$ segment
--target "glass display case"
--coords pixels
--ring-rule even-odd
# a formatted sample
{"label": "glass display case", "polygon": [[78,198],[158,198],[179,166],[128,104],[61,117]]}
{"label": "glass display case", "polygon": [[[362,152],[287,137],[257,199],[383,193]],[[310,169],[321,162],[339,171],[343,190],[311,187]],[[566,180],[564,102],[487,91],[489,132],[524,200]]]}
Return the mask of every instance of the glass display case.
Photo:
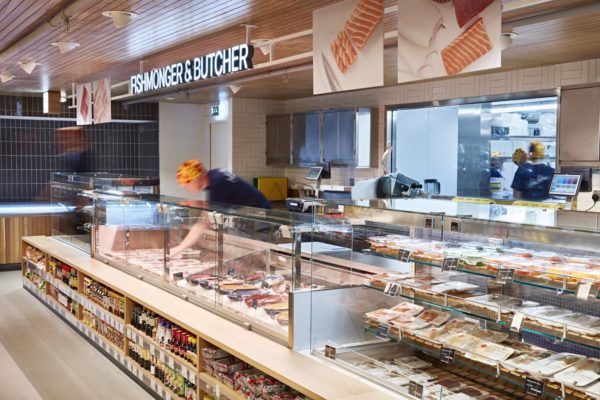
{"label": "glass display case", "polygon": [[93,220],[93,201],[91,197],[91,191],[95,189],[110,190],[116,193],[132,195],[139,193],[158,193],[158,179],[149,177],[138,177],[105,173],[82,173],[54,172],[51,178],[51,202],[67,206],[70,212],[52,215],[52,236],[89,253],[91,237],[90,233]]}
{"label": "glass display case", "polygon": [[[334,267],[313,261],[308,255],[313,251],[335,250],[336,246],[314,243],[311,239],[316,226],[313,215],[230,206],[214,203],[150,196],[134,198],[98,193],[96,204],[96,225],[94,239],[94,256],[99,259],[225,317],[294,347],[293,336],[289,328],[291,321],[291,293],[297,291],[309,292],[313,285],[324,287],[341,284],[344,280]],[[346,221],[324,217],[318,229],[342,230]]]}
{"label": "glass display case", "polygon": [[511,206],[504,213],[481,204],[474,208],[426,203],[356,203],[343,205],[325,202],[312,215],[237,207],[153,196],[133,198],[99,194],[95,209],[94,257],[299,351],[304,350],[397,392],[400,397],[432,399],[497,399],[560,398],[595,399],[600,387],[600,254],[596,248],[600,231],[595,227],[575,223],[581,215],[563,220],[562,210],[527,209]]}
{"label": "glass display case", "polygon": [[397,392],[406,398],[431,399],[600,399],[600,253],[597,248],[600,231],[580,213],[572,213],[565,219],[562,210],[524,209],[510,206],[502,212],[492,211],[489,205],[477,205],[461,215],[466,208],[456,204],[436,205],[401,200],[397,203],[369,204],[326,204],[324,210],[334,210],[352,233],[351,238],[315,232],[313,239],[346,248],[345,255],[313,255],[313,261],[346,266],[353,277],[351,284],[311,289],[310,298],[301,303],[302,293],[294,294],[296,305],[302,304],[311,317],[304,330],[293,334],[304,339],[300,348],[309,349],[315,355]]}

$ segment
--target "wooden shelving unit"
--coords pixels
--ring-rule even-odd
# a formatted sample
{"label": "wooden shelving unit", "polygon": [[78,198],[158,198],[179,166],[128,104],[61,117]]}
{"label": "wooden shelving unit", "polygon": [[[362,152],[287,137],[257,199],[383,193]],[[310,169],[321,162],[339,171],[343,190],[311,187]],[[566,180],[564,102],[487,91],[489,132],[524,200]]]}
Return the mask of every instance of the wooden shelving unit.
{"label": "wooden shelving unit", "polygon": [[[111,344],[100,335],[81,321],[81,315],[73,316],[63,307],[44,293],[37,293],[33,283],[24,278],[24,287],[86,337],[125,370],[162,399],[181,399],[153,376],[141,368],[127,356],[129,340],[151,351],[156,357],[191,381],[195,378],[198,399],[203,399],[205,394],[211,396],[218,394],[232,400],[240,400],[244,397],[205,372],[200,350],[208,345],[215,346],[291,387],[312,399],[346,399],[377,400],[398,399],[396,395],[359,380],[310,356],[296,352],[165,291],[146,283],[90,257],[81,251],[48,237],[28,237],[23,239],[23,251],[29,245],[66,264],[78,271],[78,291],[44,273],[41,277],[57,284],[59,290],[64,289],[73,300],[87,308],[97,317],[124,334],[124,349]],[[197,367],[155,344],[152,339],[129,324],[134,304],[142,306],[180,326],[196,336],[197,342]],[[84,275],[123,295],[125,299],[125,318],[121,319],[86,298],[82,287]],[[26,270],[27,261],[23,260],[23,275]]]}

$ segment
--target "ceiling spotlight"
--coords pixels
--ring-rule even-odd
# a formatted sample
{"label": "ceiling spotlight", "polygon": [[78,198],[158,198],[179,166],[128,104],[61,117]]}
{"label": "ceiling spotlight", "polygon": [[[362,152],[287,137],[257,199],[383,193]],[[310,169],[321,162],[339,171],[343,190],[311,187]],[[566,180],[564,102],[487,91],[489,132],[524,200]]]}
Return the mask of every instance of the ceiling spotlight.
{"label": "ceiling spotlight", "polygon": [[15,76],[9,73],[1,73],[0,76],[0,81],[1,83],[5,83],[11,81]]}
{"label": "ceiling spotlight", "polygon": [[38,63],[32,60],[28,61],[19,61],[18,64],[27,74],[31,74],[34,70],[37,65],[39,65]]}
{"label": "ceiling spotlight", "polygon": [[271,40],[267,39],[255,39],[251,41],[255,46],[259,48],[263,54],[264,55],[268,55],[271,51]]}
{"label": "ceiling spotlight", "polygon": [[516,33],[508,32],[503,32],[500,39],[501,49],[504,50],[508,48],[513,42],[514,39],[518,36]]}
{"label": "ceiling spotlight", "polygon": [[101,14],[106,17],[110,17],[112,19],[113,23],[116,28],[121,28],[126,26],[130,24],[134,19],[138,17],[138,13],[123,11],[106,11]]}
{"label": "ceiling spotlight", "polygon": [[67,102],[67,93],[65,89],[60,89],[60,102],[63,103]]}
{"label": "ceiling spotlight", "polygon": [[228,87],[231,91],[233,94],[237,94],[242,88],[242,86],[236,85],[228,85]]}
{"label": "ceiling spotlight", "polygon": [[75,42],[66,42],[60,41],[62,42],[54,42],[50,44],[53,46],[57,46],[61,54],[63,54],[76,48],[80,46],[80,44]]}

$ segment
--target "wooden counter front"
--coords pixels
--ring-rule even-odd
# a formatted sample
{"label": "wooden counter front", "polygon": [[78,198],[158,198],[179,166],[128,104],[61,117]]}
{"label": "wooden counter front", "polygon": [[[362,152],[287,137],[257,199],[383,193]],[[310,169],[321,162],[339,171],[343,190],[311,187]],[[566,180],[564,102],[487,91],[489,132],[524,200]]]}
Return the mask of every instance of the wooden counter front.
{"label": "wooden counter front", "polygon": [[23,236],[40,235],[50,235],[51,227],[51,216],[12,216],[10,217],[0,217],[0,265],[9,264],[16,264],[21,262],[21,242]]}
{"label": "wooden counter front", "polygon": [[22,238],[25,242],[41,250],[122,293],[131,300],[155,310],[174,322],[199,335],[203,339],[217,346],[310,397],[314,399],[341,400],[375,400],[398,399],[396,395],[372,385],[349,373],[326,364],[315,358],[292,350],[186,301],[179,297],[142,281],[128,274],[92,258],[87,254],[51,238],[38,236]]}

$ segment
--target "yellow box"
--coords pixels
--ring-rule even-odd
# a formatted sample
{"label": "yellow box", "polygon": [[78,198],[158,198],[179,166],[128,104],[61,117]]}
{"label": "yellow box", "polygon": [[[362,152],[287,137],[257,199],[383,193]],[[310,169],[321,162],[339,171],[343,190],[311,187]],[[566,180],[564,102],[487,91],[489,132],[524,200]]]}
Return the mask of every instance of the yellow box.
{"label": "yellow box", "polygon": [[287,195],[288,179],[284,177],[258,177],[257,180],[257,186],[258,190],[262,192],[268,200],[273,201],[281,201],[286,199]]}

